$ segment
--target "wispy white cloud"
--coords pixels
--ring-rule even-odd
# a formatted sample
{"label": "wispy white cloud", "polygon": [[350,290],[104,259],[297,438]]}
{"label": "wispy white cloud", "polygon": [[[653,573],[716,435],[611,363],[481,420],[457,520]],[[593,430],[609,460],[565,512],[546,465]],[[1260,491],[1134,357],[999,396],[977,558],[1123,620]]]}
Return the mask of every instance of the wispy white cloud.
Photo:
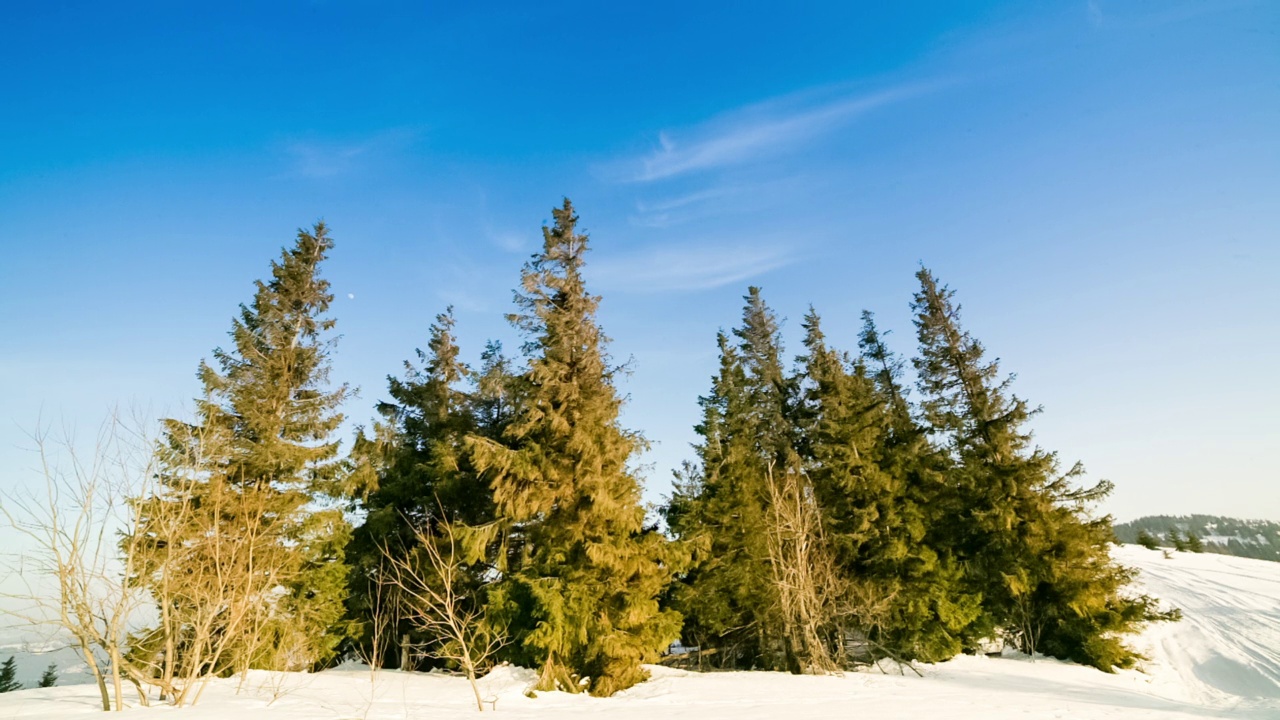
{"label": "wispy white cloud", "polygon": [[438,273],[433,281],[436,296],[445,303],[458,309],[480,313],[493,311],[495,298],[499,300],[509,297],[490,267],[473,259],[458,255],[451,260],[432,270],[433,274]]}
{"label": "wispy white cloud", "polygon": [[510,253],[518,253],[527,252],[532,246],[530,238],[519,233],[511,232],[500,232],[491,234],[490,238],[493,243],[501,249]]}
{"label": "wispy white cloud", "polygon": [[526,253],[536,246],[535,240],[535,233],[514,231],[506,228],[500,228],[486,220],[482,220],[481,224],[483,236],[491,246],[495,247],[507,253],[518,254]]}
{"label": "wispy white cloud", "polygon": [[288,174],[310,179],[322,179],[340,176],[385,156],[403,150],[417,138],[418,133],[408,129],[392,129],[354,140],[308,139],[295,139],[284,142],[281,149],[288,160]]}
{"label": "wispy white cloud", "polygon": [[293,142],[286,146],[286,153],[290,156],[294,174],[309,178],[325,178],[337,175],[348,169],[355,160],[367,151],[367,146],[361,145],[342,146],[338,145],[325,145],[313,142]]}
{"label": "wispy white cloud", "polygon": [[735,189],[731,187],[715,187],[653,201],[637,200],[636,205],[637,211],[643,213],[663,213],[684,208],[690,205],[725,196],[733,193]]}
{"label": "wispy white cloud", "polygon": [[628,219],[636,227],[667,228],[728,212],[739,214],[744,207],[758,211],[763,208],[775,206],[799,195],[807,195],[813,175],[811,171],[794,169],[783,176],[770,179],[755,179],[745,182],[715,178],[707,186],[683,192],[668,192],[672,189],[666,184],[656,183],[648,187],[658,190],[649,197],[637,199],[634,203],[634,211]]}
{"label": "wispy white cloud", "polygon": [[[644,156],[628,162],[627,179],[639,182],[650,182],[747,162],[798,144],[833,129],[867,112],[917,96],[932,88],[931,84],[917,83],[902,85],[866,94],[833,94],[828,90],[784,97],[736,110],[688,130],[674,133],[666,131],[659,134],[658,149]],[[815,96],[824,96],[816,102]]]}
{"label": "wispy white cloud", "polygon": [[1224,13],[1259,4],[1257,0],[1219,0],[1210,4],[1196,0],[1169,0],[1165,2],[1148,4],[1118,3],[1107,2],[1107,8],[1103,8],[1103,0],[1086,0],[1085,6],[1087,19],[1090,25],[1096,29],[1121,30],[1148,30],[1154,27],[1191,21],[1207,15]]}
{"label": "wispy white cloud", "polygon": [[696,247],[688,245],[668,245],[648,248],[627,254],[607,257],[592,263],[589,271],[594,282],[604,289],[623,292],[646,293],[705,290],[743,281],[791,264],[798,259],[793,249],[784,243],[751,245],[721,244]]}
{"label": "wispy white cloud", "polygon": [[1095,27],[1101,27],[1104,23],[1104,15],[1101,7],[1097,0],[1087,0],[1086,5],[1086,13],[1089,23]]}
{"label": "wispy white cloud", "polygon": [[635,212],[631,217],[631,222],[637,226],[657,228],[666,228],[678,223],[687,217],[692,209],[698,206],[704,206],[710,202],[735,195],[741,192],[741,188],[727,185],[713,187],[669,197],[652,200],[636,200],[635,205]]}

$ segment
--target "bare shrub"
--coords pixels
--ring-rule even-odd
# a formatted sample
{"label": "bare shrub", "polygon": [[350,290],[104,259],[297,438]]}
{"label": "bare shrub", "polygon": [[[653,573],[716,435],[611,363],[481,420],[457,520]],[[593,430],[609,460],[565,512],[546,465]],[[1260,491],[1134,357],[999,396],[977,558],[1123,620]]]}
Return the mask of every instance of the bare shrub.
{"label": "bare shrub", "polygon": [[789,663],[793,672],[824,674],[839,671],[824,635],[835,619],[835,601],[840,595],[841,580],[825,542],[820,513],[805,473],[790,469],[780,473],[775,472],[775,463],[769,462],[766,475],[769,497],[767,531],[767,543],[772,577],[776,590]]}
{"label": "bare shrub", "polygon": [[414,534],[415,547],[408,553],[399,553],[384,545],[383,554],[388,572],[388,581],[398,593],[402,615],[431,639],[424,654],[456,665],[466,677],[474,694],[477,710],[483,711],[484,702],[476,678],[489,668],[497,651],[507,643],[505,633],[487,624],[484,611],[465,590],[468,577],[459,546],[459,528],[443,517],[437,523],[436,532],[432,533],[419,529]]}
{"label": "bare shrub", "polygon": [[68,429],[55,436],[41,426],[31,434],[44,486],[30,491],[15,490],[0,498],[0,518],[28,544],[4,562],[22,590],[5,594],[10,606],[5,613],[28,625],[48,625],[67,635],[97,684],[103,710],[124,710],[123,682],[135,685],[141,704],[148,704],[143,674],[129,660],[129,631],[146,605],[147,593],[130,581],[136,571],[135,531],[140,521],[139,510],[126,499],[147,491],[156,473],[149,437],[139,429],[146,424],[136,419],[124,420],[115,412],[100,427],[90,452],[83,452]]}

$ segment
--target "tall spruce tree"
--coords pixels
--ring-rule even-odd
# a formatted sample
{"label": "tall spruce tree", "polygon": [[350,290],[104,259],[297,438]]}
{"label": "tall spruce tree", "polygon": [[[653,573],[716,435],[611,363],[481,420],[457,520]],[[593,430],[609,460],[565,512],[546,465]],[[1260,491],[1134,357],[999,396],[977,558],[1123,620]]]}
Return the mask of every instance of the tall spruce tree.
{"label": "tall spruce tree", "polygon": [[912,550],[912,538],[904,524],[911,508],[904,505],[904,478],[886,464],[887,413],[862,360],[855,362],[827,344],[817,313],[811,309],[804,321],[806,354],[799,358],[799,375],[804,391],[800,425],[803,431],[806,464],[823,517],[826,537],[835,554],[836,566],[844,583],[841,624],[857,630],[871,644],[870,654],[886,653],[899,657],[910,654],[890,647],[886,635],[891,626],[893,610],[902,593],[901,567]]}
{"label": "tall spruce tree", "polygon": [[[760,533],[753,550],[763,549],[768,591],[761,587],[755,588],[769,604],[759,609],[760,613],[754,620],[758,628],[760,658],[757,663],[797,673],[807,669],[809,657],[818,649],[805,647],[796,613],[788,611],[780,582],[776,542],[771,546],[770,539],[778,534],[779,524],[776,489],[780,480],[803,475],[801,459],[796,449],[799,434],[793,415],[798,390],[783,366],[783,347],[778,319],[764,300],[759,287],[751,286],[746,294],[741,326],[733,331],[739,341],[737,351],[742,363],[744,403],[736,409],[744,415],[730,418],[729,434],[739,451],[728,482],[740,484],[744,499],[758,504],[758,524],[741,529]],[[807,487],[801,492],[812,497]]]}
{"label": "tall spruce tree", "polygon": [[783,660],[775,650],[781,635],[774,613],[777,603],[776,590],[771,581],[765,527],[767,510],[745,372],[739,352],[725,333],[716,337],[720,350],[720,369],[709,394],[700,399],[704,419],[695,429],[702,439],[695,447],[697,462],[687,463],[663,512],[671,532],[693,550],[693,563],[672,589],[672,602],[685,618],[684,636],[721,667],[783,667]]}
{"label": "tall spruce tree", "polygon": [[478,467],[490,476],[497,517],[504,530],[507,551],[500,580],[488,592],[490,608],[512,635],[511,660],[541,668],[537,689],[578,691],[586,683],[593,694],[607,696],[646,678],[642,666],[679,635],[679,614],[659,607],[658,601],[673,572],[663,537],[645,525],[639,483],[626,465],[643,445],[642,437],[619,426],[621,404],[596,315],[599,298],[587,292],[582,273],[589,240],[575,229],[578,219],[568,199],[553,212],[554,224],[544,230],[544,249],[525,266],[516,299],[521,311],[509,318],[526,335],[527,377],[513,409],[514,417],[499,441],[475,434],[468,440]]}
{"label": "tall spruce tree", "polygon": [[848,357],[828,345],[816,312],[811,309],[804,320],[806,354],[799,359],[799,379],[803,381],[804,392],[800,426],[804,434],[803,444],[809,473],[826,521],[828,536],[847,575],[884,575],[870,566],[901,556],[906,551],[898,532],[897,504],[902,479],[885,472],[879,467],[885,427],[874,384],[861,364],[854,365]]}
{"label": "tall spruce tree", "polygon": [[964,589],[962,570],[945,532],[954,499],[946,480],[950,464],[948,457],[929,440],[927,430],[915,420],[902,378],[903,361],[888,347],[870,312],[864,311],[859,343],[863,364],[873,381],[882,423],[878,462],[881,472],[897,479],[893,552],[881,555],[881,571],[891,574],[893,590],[882,625],[872,631],[873,638],[887,653],[900,658],[937,662],[957,655],[975,633],[975,624],[981,615],[980,596]]}
{"label": "tall spruce tree", "polygon": [[1010,391],[1012,377],[1001,378],[997,361],[986,361],[984,347],[961,328],[953,291],[939,285],[932,273],[923,268],[916,274],[921,286],[913,302],[921,353],[916,362],[925,419],[933,431],[947,440],[955,466],[949,474],[955,500],[945,531],[965,568],[969,590],[981,594],[985,618],[1023,651],[1038,651],[1107,669],[1132,665],[1138,656],[1123,644],[1122,635],[1146,620],[1162,619],[1151,598],[1124,593],[1134,573],[1109,559],[1110,517],[1090,517],[1089,509],[1112,489],[1105,481],[1087,489],[1076,486],[1084,471],[1078,465],[1060,475],[1056,455],[1034,446],[1024,425],[1035,411]]}
{"label": "tall spruce tree", "polygon": [[511,421],[522,378],[514,373],[509,359],[504,355],[502,343],[495,341],[490,341],[481,355],[481,368],[474,375],[474,387],[470,400],[470,408],[476,434],[497,440],[501,438],[507,426]]}
{"label": "tall spruce tree", "polygon": [[[171,606],[161,608],[164,626],[139,637],[171,654],[194,642],[218,642],[222,649],[201,661],[216,670],[309,668],[331,660],[348,629],[343,619],[347,571],[343,553],[351,532],[340,499],[348,492],[346,466],[333,435],[344,418],[337,409],[349,392],[346,385],[329,388],[332,319],[327,315],[332,296],[319,268],[334,245],[323,222],[299,232],[295,244],[271,264],[271,279],[257,282],[255,297],[232,322],[231,348],[213,350],[214,366],[202,361],[198,375],[205,389],[192,422],[168,419],[160,449],[162,490],[155,497],[142,498],[143,532],[156,539],[137,579]],[[174,537],[174,507],[181,507],[185,537]],[[213,598],[233,609],[199,607]],[[211,668],[191,667],[194,674]]]}
{"label": "tall spruce tree", "polygon": [[427,529],[442,505],[450,512],[475,499],[474,475],[470,487],[464,489],[462,441],[475,429],[468,407],[470,398],[460,385],[472,372],[461,362],[453,333],[454,321],[451,308],[437,317],[429,332],[428,351],[416,351],[421,368],[406,360],[404,378],[388,377],[390,401],[378,403],[377,409],[383,420],[375,426],[372,439],[361,438],[361,457],[371,463],[376,476],[369,481],[369,490],[362,503],[367,518],[356,534],[361,556],[380,554],[374,545],[407,541],[415,529]]}
{"label": "tall spruce tree", "polygon": [[830,557],[811,478],[798,446],[801,436],[798,380],[784,371],[777,319],[762,298],[759,288],[751,287],[746,297],[741,328],[734,329],[737,344],[720,334],[721,367],[709,395],[701,399],[704,417],[697,430],[702,439],[695,447],[699,460],[688,464],[665,511],[670,530],[696,550],[697,564],[683,577],[672,598],[687,616],[686,634],[702,647],[718,649],[723,665],[821,672],[831,669],[831,602],[837,588],[816,578],[825,573],[830,581]]}
{"label": "tall spruce tree", "polygon": [[[509,419],[510,374],[499,343],[490,343],[482,357],[483,366],[478,374],[462,363],[453,330],[455,321],[450,307],[431,325],[427,351],[418,350],[418,365],[406,361],[404,378],[388,377],[390,400],[377,405],[383,420],[375,425],[372,438],[359,437],[356,452],[364,469],[372,474],[361,506],[365,511],[365,522],[356,529],[349,554],[353,564],[351,612],[366,627],[366,636],[374,623],[385,619],[372,616],[387,609],[377,606],[376,584],[388,582],[380,573],[385,567],[384,553],[412,554],[419,533],[431,538],[442,519],[460,526],[479,526],[493,521],[494,505],[487,481],[474,469],[464,441],[470,435],[498,438]],[[470,591],[478,593],[487,572],[488,552],[468,561]],[[434,638],[419,637],[409,621],[403,620],[395,633],[397,638],[408,635],[414,644],[435,642]],[[391,656],[379,660],[392,662],[403,654],[388,645],[382,648],[365,647],[365,652],[389,652]]]}

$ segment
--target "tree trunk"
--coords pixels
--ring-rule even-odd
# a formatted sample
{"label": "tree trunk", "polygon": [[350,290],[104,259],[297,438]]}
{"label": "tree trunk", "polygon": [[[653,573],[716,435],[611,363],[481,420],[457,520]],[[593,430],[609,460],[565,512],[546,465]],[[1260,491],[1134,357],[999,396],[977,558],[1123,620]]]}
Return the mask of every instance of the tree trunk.
{"label": "tree trunk", "polygon": [[109,658],[113,689],[115,694],[115,699],[116,711],[124,711],[123,696],[123,689],[120,672],[120,658],[118,649],[113,647],[109,654]]}
{"label": "tree trunk", "polygon": [[93,655],[92,648],[81,639],[81,650],[87,664],[98,686],[100,692],[102,707],[103,711],[111,712],[111,705],[109,693],[104,676]]}
{"label": "tree trunk", "polygon": [[483,712],[483,701],[479,690],[474,668],[472,663],[466,661],[465,666],[467,677],[474,695],[478,711]]}

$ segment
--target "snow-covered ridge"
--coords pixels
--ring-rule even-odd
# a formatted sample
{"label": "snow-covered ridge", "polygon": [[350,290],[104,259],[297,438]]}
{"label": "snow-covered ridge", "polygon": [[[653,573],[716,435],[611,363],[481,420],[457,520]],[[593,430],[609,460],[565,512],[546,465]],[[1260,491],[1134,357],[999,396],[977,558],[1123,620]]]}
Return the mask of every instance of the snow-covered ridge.
{"label": "snow-covered ridge", "polygon": [[[500,667],[483,680],[484,691],[500,715],[531,719],[607,717],[620,719],[691,718],[702,720],[917,718],[992,720],[1004,718],[1235,718],[1257,720],[1280,718],[1280,563],[1225,556],[1178,553],[1167,559],[1162,552],[1126,545],[1115,550],[1119,561],[1138,568],[1143,589],[1184,610],[1183,622],[1152,626],[1133,641],[1150,658],[1141,670],[1110,674],[1050,659],[965,657],[920,669],[924,676],[866,671],[835,677],[799,677],[776,673],[692,673],[654,666],[650,680],[610,699],[554,693],[525,697],[534,674],[524,669]],[[255,673],[238,696],[235,680],[217,681],[194,708],[137,710],[132,717],[257,720],[478,718],[466,681],[451,676],[383,671],[372,681],[367,670],[334,670],[315,675]],[[74,686],[0,694],[0,718],[59,718],[101,715],[92,686]]]}

